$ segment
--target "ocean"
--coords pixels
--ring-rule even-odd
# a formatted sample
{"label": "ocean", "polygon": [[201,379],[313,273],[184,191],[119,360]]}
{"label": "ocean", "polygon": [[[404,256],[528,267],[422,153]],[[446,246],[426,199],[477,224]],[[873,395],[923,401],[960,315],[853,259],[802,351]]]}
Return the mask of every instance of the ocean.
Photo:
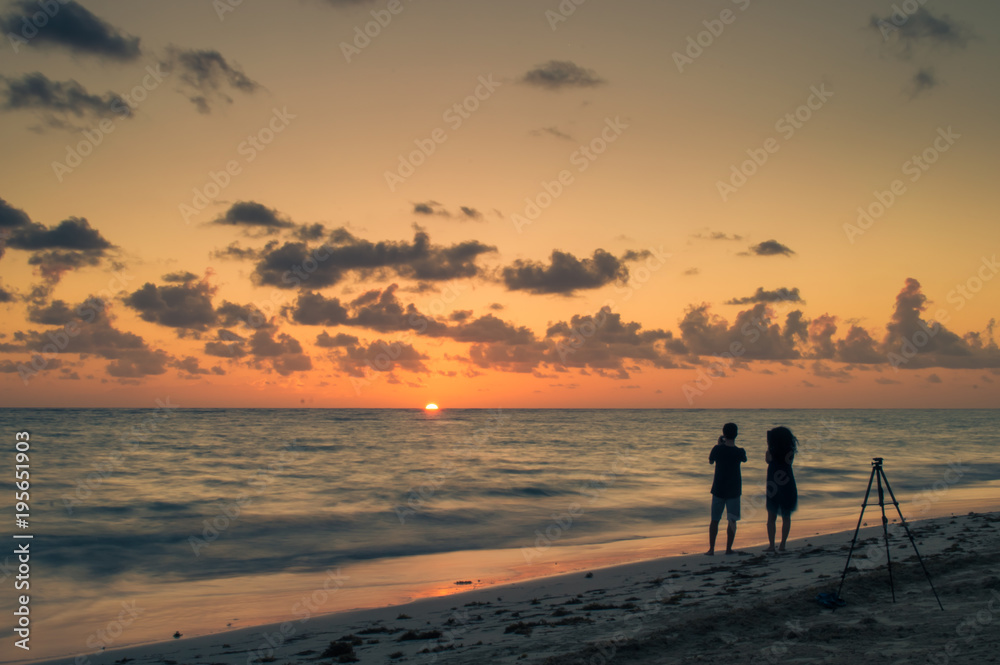
{"label": "ocean", "polygon": [[[707,457],[727,420],[739,424],[738,445],[745,448],[743,512],[736,548],[764,540],[765,431],[780,424],[790,427],[800,441],[794,467],[800,498],[790,537],[854,528],[875,457],[884,457],[884,470],[906,519],[914,520],[970,510],[985,511],[1000,506],[1000,458],[996,454],[997,410],[378,410],[179,409],[166,404],[156,409],[1,409],[0,422],[11,470],[14,465],[14,432],[30,432],[30,526],[10,532],[32,535],[30,586],[34,649],[29,654],[15,648],[9,632],[2,638],[4,661],[74,656],[131,644],[169,639],[177,631],[186,637],[283,620],[298,612],[321,613],[381,605],[519,579],[705,548],[712,473]],[[11,547],[3,560],[2,610],[11,617],[17,561]],[[3,489],[13,499],[12,471]]]}

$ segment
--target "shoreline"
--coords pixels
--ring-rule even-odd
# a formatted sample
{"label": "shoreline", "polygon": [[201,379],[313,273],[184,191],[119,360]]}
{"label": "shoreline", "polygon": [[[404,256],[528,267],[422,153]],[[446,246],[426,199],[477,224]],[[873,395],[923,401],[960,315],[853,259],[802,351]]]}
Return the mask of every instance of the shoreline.
{"label": "shoreline", "polygon": [[[481,662],[488,650],[495,663],[511,648],[524,647],[516,656],[560,658],[619,622],[636,624],[636,631],[624,641],[631,643],[682,607],[710,613],[731,606],[731,601],[716,607],[719,598],[743,602],[760,597],[761,593],[800,588],[839,580],[853,528],[790,540],[788,553],[763,555],[761,541],[751,540],[740,549],[739,532],[736,555],[707,556],[702,553],[655,557],[602,566],[588,566],[572,571],[422,598],[407,603],[304,616],[305,605],[289,615],[288,620],[190,638],[125,646],[86,656],[88,665],[107,665],[125,658],[137,665],[173,665],[169,662],[256,665],[275,657],[282,662],[309,661],[331,647],[329,642],[346,635],[353,636],[349,648],[365,662],[389,662],[405,658],[433,659],[445,662]],[[984,520],[995,529],[999,513],[979,513],[958,517],[954,515],[909,521],[918,541],[928,540],[919,550],[925,560],[946,557],[946,542],[960,537],[947,525],[975,519]],[[870,526],[862,529],[852,563],[864,564],[880,550],[881,529]],[[61,664],[74,663],[74,655],[3,662]],[[892,543],[902,557],[913,556],[908,540],[893,534]],[[733,575],[727,582],[715,581],[719,574]],[[415,639],[398,640],[410,631]]]}

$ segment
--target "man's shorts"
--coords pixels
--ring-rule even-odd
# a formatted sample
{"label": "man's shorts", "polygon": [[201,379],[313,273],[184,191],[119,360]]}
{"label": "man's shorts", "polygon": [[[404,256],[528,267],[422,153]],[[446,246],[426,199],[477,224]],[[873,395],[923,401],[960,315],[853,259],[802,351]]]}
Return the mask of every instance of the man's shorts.
{"label": "man's shorts", "polygon": [[740,518],[740,497],[726,499],[713,495],[711,507],[711,521],[720,521],[723,513],[723,508],[725,507],[728,519],[737,522]]}

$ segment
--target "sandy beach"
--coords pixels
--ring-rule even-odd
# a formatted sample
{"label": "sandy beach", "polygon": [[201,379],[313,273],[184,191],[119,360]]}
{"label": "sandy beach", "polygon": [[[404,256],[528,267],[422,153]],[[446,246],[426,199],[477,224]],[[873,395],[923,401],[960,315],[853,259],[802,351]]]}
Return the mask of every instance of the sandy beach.
{"label": "sandy beach", "polygon": [[[538,663],[542,664],[735,662],[742,663],[982,663],[1000,660],[1000,547],[1000,513],[966,514],[912,522],[911,529],[943,607],[943,612],[903,530],[892,525],[890,541],[896,599],[893,604],[880,528],[862,528],[842,595],[847,604],[835,610],[819,605],[816,595],[837,590],[846,561],[852,530],[790,541],[786,553],[764,554],[761,546],[747,547],[732,555],[690,555],[657,559],[501,586],[490,586],[398,606],[328,615],[290,617],[285,623],[103,652],[76,659],[77,665],[254,665],[258,663],[360,662],[365,663]],[[475,587],[476,580],[456,580],[456,587]],[[74,658],[47,661],[66,664]]]}

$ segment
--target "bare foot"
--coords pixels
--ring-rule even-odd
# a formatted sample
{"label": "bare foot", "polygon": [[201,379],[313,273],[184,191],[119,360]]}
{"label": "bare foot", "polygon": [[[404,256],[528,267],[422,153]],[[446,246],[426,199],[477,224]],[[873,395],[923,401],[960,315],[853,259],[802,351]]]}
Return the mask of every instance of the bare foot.
{"label": "bare foot", "polygon": [[727,549],[725,553],[727,555],[731,555],[736,554],[736,551],[731,549]]}
{"label": "bare foot", "polygon": [[714,554],[714,550],[710,550],[704,553],[708,556],[713,556]]}
{"label": "bare foot", "polygon": [[785,552],[786,550],[785,545],[783,544],[779,546],[778,551],[781,552]]}

